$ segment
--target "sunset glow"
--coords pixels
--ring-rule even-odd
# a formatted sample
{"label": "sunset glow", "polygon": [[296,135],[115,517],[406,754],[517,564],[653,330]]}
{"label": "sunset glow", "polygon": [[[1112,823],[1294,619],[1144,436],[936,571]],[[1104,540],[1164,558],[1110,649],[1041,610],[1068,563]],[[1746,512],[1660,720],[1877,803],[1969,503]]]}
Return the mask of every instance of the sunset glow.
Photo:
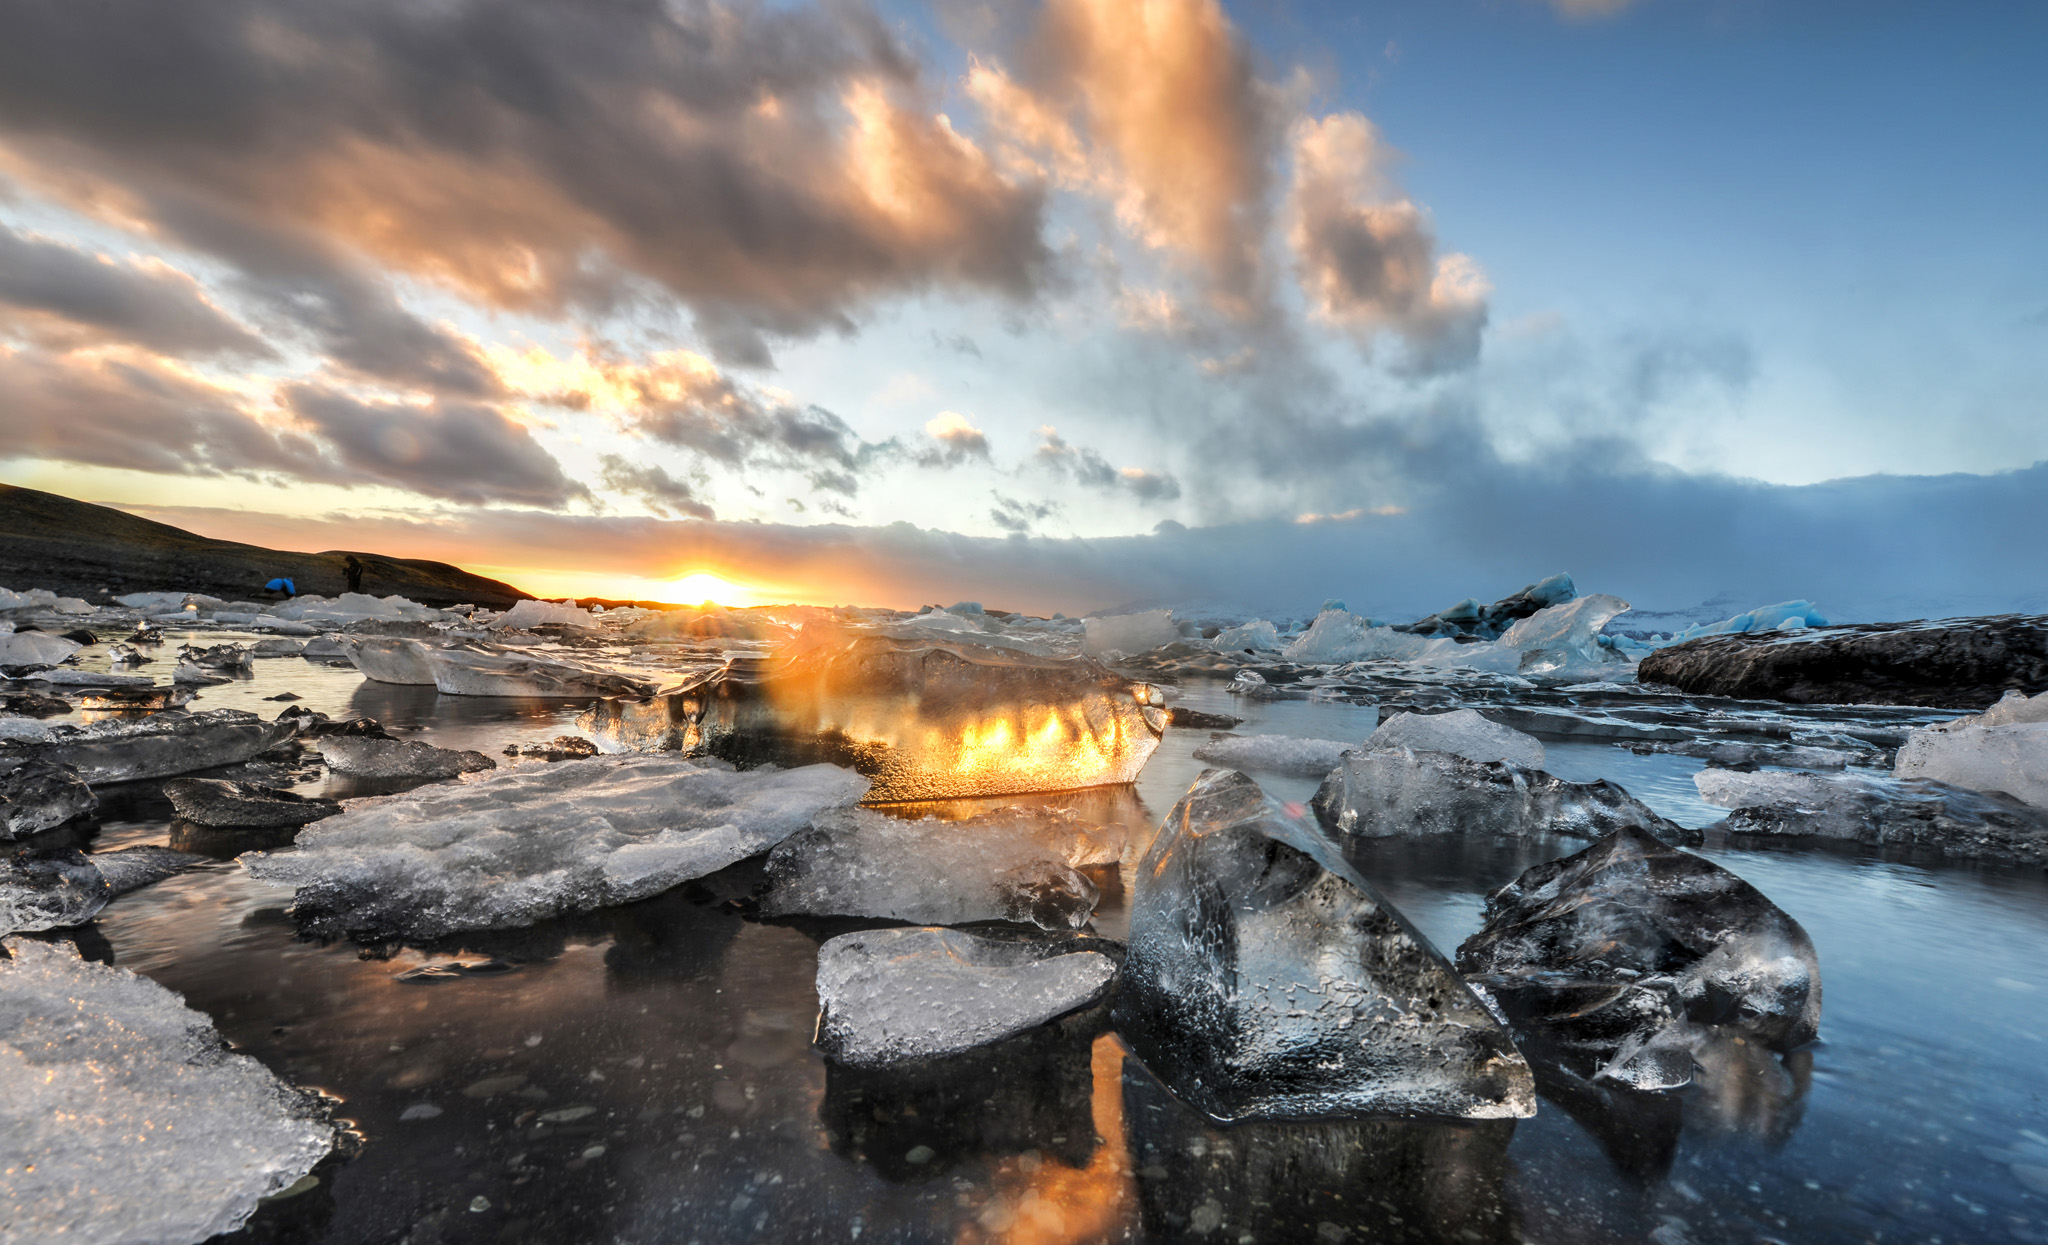
{"label": "sunset glow", "polygon": [[752,592],[717,575],[698,570],[675,581],[671,598],[679,603],[694,604],[709,602],[727,606],[742,606],[756,603]]}

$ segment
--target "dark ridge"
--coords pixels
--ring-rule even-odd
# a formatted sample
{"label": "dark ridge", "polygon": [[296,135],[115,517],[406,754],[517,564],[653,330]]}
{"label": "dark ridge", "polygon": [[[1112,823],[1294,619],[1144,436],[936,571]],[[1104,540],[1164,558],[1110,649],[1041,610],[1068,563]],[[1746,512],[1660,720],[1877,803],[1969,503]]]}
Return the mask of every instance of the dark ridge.
{"label": "dark ridge", "polygon": [[234,600],[263,599],[265,583],[275,577],[290,578],[300,593],[334,597],[347,589],[343,561],[352,555],[366,565],[361,590],[378,596],[397,594],[434,608],[469,603],[500,610],[532,595],[513,586],[436,561],[396,558],[364,551],[292,552],[209,538],[113,509],[27,488],[0,484],[0,585],[17,590],[41,588],[99,603],[113,596],[146,591],[188,591]]}

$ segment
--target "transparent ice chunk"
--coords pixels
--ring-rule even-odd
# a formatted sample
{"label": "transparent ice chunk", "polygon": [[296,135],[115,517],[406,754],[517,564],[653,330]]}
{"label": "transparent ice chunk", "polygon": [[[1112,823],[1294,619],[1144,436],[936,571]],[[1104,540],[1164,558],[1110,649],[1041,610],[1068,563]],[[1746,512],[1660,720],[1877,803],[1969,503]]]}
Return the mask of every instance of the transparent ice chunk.
{"label": "transparent ice chunk", "polygon": [[58,664],[83,647],[76,641],[57,634],[38,631],[0,633],[0,667],[13,667]]}
{"label": "transparent ice chunk", "polygon": [[830,1059],[854,1066],[873,1067],[957,1053],[1009,1037],[1093,1002],[1109,990],[1118,972],[1112,958],[1073,942],[1001,941],[951,929],[917,927],[856,932],[829,939],[820,947],[817,986],[821,1006],[818,1045]]}
{"label": "transparent ice chunk", "polygon": [[1119,1031],[1161,1081],[1217,1121],[1376,1113],[1491,1118],[1528,1116],[1535,1111],[1532,1075],[1505,1031],[1423,935],[1368,884],[1311,825],[1291,816],[1242,774],[1209,769],[1198,778],[1166,820],[1137,870],[1125,971],[1114,1012]]}
{"label": "transparent ice chunk", "polygon": [[377,636],[351,636],[339,640],[347,657],[366,678],[376,682],[406,685],[434,685],[436,681],[433,665],[426,659],[431,647],[414,639]]}
{"label": "transparent ice chunk", "polygon": [[[1913,730],[1899,751],[1893,772],[1899,777],[1929,779],[1982,792],[2001,792],[2034,807],[2048,808],[2048,720],[2018,720],[2005,724],[1981,725],[1964,718],[1961,722]],[[2033,711],[2030,704],[2024,711],[2016,706],[2004,712],[2014,717]]]}
{"label": "transparent ice chunk", "polygon": [[163,789],[179,818],[212,827],[266,827],[295,826],[338,814],[342,809],[337,801],[304,796],[292,791],[239,782],[213,779],[185,778],[166,782]]}
{"label": "transparent ice chunk", "polygon": [[15,758],[25,761],[33,759],[76,767],[87,783],[95,785],[172,776],[248,760],[291,737],[296,729],[289,719],[267,722],[252,713],[225,708],[196,714],[177,712],[158,713],[140,721],[110,720],[78,726],[52,726],[40,741],[17,741],[0,745],[0,768]]}
{"label": "transparent ice chunk", "polygon": [[1195,758],[1215,765],[1243,771],[1260,771],[1306,777],[1319,777],[1327,774],[1339,764],[1343,754],[1360,746],[1357,742],[1319,739],[1304,739],[1275,735],[1233,736],[1214,738],[1196,747],[1193,753]]}
{"label": "transparent ice chunk", "polygon": [[572,663],[465,646],[423,650],[436,687],[442,694],[470,696],[531,697],[643,696],[653,687],[646,680]]}
{"label": "transparent ice chunk", "polygon": [[1604,779],[1582,784],[1505,762],[1477,762],[1449,752],[1401,749],[1372,749],[1348,754],[1317,790],[1311,804],[1323,824],[1342,834],[1371,838],[1458,834],[1518,837],[1547,834],[1593,840],[1624,826],[1638,827],[1674,843],[1696,839],[1698,832],[1684,829],[1655,813],[1619,786]]}
{"label": "transparent ice chunk", "polygon": [[334,735],[320,739],[319,746],[323,761],[336,773],[369,778],[447,778],[496,768],[496,762],[482,753],[441,748],[415,741],[359,735]]}
{"label": "transparent ice chunk", "polygon": [[766,868],[775,888],[761,899],[761,913],[770,917],[805,914],[869,917],[929,925],[952,925],[980,921],[1007,921],[1055,929],[1078,929],[1087,923],[1099,897],[1096,886],[1075,867],[1116,863],[1124,843],[1121,828],[1097,826],[1057,810],[1009,808],[952,823],[929,818],[911,822],[863,809],[823,813],[812,828],[793,835],[773,849]]}
{"label": "transparent ice chunk", "polygon": [[607,751],[666,750],[719,757],[739,764],[824,762],[845,765],[873,778],[875,802],[1002,795],[1131,782],[1156,748],[1168,718],[1157,690],[1120,676],[1085,657],[1057,657],[970,641],[917,638],[848,630],[813,622],[781,658],[741,659],[648,700],[603,699],[576,722]]}
{"label": "transparent ice chunk", "polygon": [[1177,642],[1182,636],[1169,610],[1160,609],[1138,613],[1084,619],[1084,652],[1094,657],[1115,652],[1136,655]]}
{"label": "transparent ice chunk", "polygon": [[180,996],[130,971],[82,960],[71,946],[18,939],[5,944],[12,958],[0,961],[0,1234],[17,1242],[74,1241],[183,1242],[204,1240],[239,1227],[262,1200],[303,1178],[331,1149],[337,1135],[315,1099],[287,1086],[252,1058],[230,1052],[207,1018],[185,1006]]}
{"label": "transparent ice chunk", "polygon": [[7,769],[4,754],[0,754],[0,839],[22,838],[91,814],[99,807],[97,798],[75,766],[34,759]]}
{"label": "transparent ice chunk", "polygon": [[1730,834],[1830,838],[1871,844],[1928,847],[1954,857],[2006,858],[2035,863],[2048,862],[2048,812],[1997,793],[1982,793],[1930,780],[1849,773],[1820,774],[1707,768],[1694,775],[1695,786],[1708,802],[1734,810],[1723,826]]}
{"label": "transparent ice chunk", "polygon": [[1282,646],[1276,624],[1260,618],[1222,631],[1209,642],[1219,652],[1235,652],[1249,650],[1261,652],[1279,650]]}
{"label": "transparent ice chunk", "polygon": [[1476,762],[1503,761],[1528,769],[1540,769],[1546,760],[1543,744],[1528,734],[1490,721],[1471,708],[1439,714],[1401,713],[1380,724],[1364,746],[1369,749],[1396,748],[1449,752]]}
{"label": "transparent ice chunk", "polygon": [[864,778],[833,766],[740,773],[669,756],[598,757],[573,764],[511,767],[469,782],[350,802],[345,814],[315,823],[299,834],[294,849],[241,856],[251,875],[298,888],[291,911],[312,933],[430,939],[460,930],[525,926],[561,914],[639,900],[764,851],[807,825],[824,809],[853,805],[867,789]]}

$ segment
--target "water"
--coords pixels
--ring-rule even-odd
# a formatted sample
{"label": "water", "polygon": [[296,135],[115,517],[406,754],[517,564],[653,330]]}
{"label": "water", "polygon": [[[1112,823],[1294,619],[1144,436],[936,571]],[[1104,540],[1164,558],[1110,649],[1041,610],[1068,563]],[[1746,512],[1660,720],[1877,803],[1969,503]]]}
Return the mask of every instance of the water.
{"label": "water", "polygon": [[[222,861],[119,900],[77,938],[83,948],[180,991],[236,1046],[293,1081],[332,1093],[366,1140],[358,1157],[322,1167],[317,1189],[265,1208],[246,1236],[291,1241],[893,1241],[1306,1240],[1753,1241],[2048,1241],[2048,889],[2041,870],[1914,863],[1866,851],[1709,848],[1704,853],[1752,882],[1804,924],[1818,949],[1826,990],[1821,1042],[1787,1057],[1765,1056],[1717,1097],[1692,1088],[1625,1118],[1587,1101],[1547,1097],[1535,1119],[1482,1128],[1420,1121],[1210,1128],[1166,1095],[1094,1016],[913,1079],[832,1070],[811,1051],[816,943],[842,926],[746,920],[728,902],[759,880],[749,864],[651,901],[550,925],[388,953],[301,941],[282,912],[290,897]],[[258,661],[253,679],[206,690],[193,707],[280,708],[262,698],[288,689],[327,714],[362,712],[433,743],[487,752],[569,731],[579,704],[447,698],[295,659]],[[1484,893],[1576,843],[1374,843],[1357,852],[1359,865],[1446,952],[1477,928]],[[1719,819],[1691,788],[1695,760],[1589,742],[1547,741],[1554,773],[1614,779],[1682,825]],[[1190,754],[1207,732],[1172,731],[1134,788],[1042,797],[1148,833],[1202,766]],[[1241,731],[1362,739],[1372,711],[1349,703],[1233,700],[1218,684],[1187,686],[1183,703],[1248,718]],[[147,785],[115,795],[93,849],[169,841],[169,805]],[[1110,871],[1097,929],[1123,932],[1123,892]],[[1276,796],[1305,801],[1315,781],[1261,778]],[[426,964],[464,967],[429,982],[404,978]],[[976,801],[903,810],[963,816]]]}

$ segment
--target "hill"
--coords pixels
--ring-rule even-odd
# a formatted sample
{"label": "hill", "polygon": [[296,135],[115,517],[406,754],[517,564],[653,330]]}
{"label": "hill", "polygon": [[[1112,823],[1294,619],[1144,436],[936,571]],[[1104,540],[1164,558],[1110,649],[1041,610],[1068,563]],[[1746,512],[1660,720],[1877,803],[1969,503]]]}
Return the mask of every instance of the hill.
{"label": "hill", "polygon": [[190,591],[233,600],[259,599],[269,578],[290,577],[299,592],[334,596],[346,590],[343,561],[352,554],[367,566],[361,590],[380,596],[398,594],[431,607],[467,603],[502,609],[532,594],[445,563],[349,550],[298,553],[212,539],[113,509],[27,488],[0,484],[0,585],[17,590],[43,588],[93,601],[138,591]]}

